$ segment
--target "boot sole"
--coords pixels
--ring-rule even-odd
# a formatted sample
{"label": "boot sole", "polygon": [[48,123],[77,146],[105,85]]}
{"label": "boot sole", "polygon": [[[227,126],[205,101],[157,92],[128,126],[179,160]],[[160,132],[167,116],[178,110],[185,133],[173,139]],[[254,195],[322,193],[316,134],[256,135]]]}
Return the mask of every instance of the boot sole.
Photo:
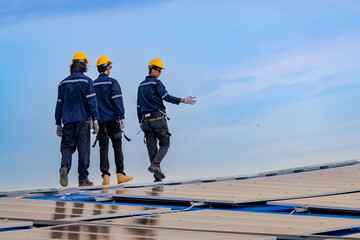
{"label": "boot sole", "polygon": [[166,178],[165,177],[165,175],[164,174],[160,172],[155,170],[154,174],[159,178],[162,179]]}
{"label": "boot sole", "polygon": [[94,184],[93,183],[89,184],[90,183],[85,183],[83,184],[79,184],[79,187],[89,186],[93,186]]}
{"label": "boot sole", "polygon": [[68,174],[67,169],[62,168],[60,171],[60,182],[61,186],[66,187],[68,185],[68,181],[67,174]]}

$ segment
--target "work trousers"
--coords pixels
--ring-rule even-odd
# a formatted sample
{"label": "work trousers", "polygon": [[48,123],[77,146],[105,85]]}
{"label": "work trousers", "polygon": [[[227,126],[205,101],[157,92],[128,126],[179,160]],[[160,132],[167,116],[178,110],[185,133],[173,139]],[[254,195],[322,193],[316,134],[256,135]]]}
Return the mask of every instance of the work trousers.
{"label": "work trousers", "polygon": [[114,152],[115,163],[116,167],[116,173],[120,173],[125,174],[124,169],[124,165],[123,163],[124,159],[122,149],[122,131],[120,127],[120,123],[116,120],[99,124],[99,132],[97,138],[99,142],[100,150],[100,169],[102,173],[102,177],[105,174],[110,176],[109,169],[109,161],[108,154],[109,142],[109,138],[111,139]]}
{"label": "work trousers", "polygon": [[[146,143],[147,148],[150,161],[150,163],[160,167],[160,164],[167,153],[170,146],[170,138],[171,134],[170,134],[168,129],[167,120],[164,118],[159,120],[151,121],[145,119],[142,125],[142,129],[145,135]],[[159,149],[158,146],[158,141],[159,143]]]}
{"label": "work trousers", "polygon": [[78,149],[78,174],[79,174],[78,178],[80,183],[84,182],[87,178],[89,174],[87,169],[89,168],[90,160],[90,123],[87,121],[82,121],[80,122],[76,122],[66,123],[63,128],[63,133],[61,143],[61,149],[60,149],[62,156],[61,163],[61,167],[66,166],[70,171],[72,162],[72,154]]}

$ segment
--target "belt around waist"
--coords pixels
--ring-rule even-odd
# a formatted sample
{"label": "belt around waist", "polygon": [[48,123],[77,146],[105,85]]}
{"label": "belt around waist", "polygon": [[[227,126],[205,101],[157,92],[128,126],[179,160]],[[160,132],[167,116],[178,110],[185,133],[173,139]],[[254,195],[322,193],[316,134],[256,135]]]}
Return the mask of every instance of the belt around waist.
{"label": "belt around waist", "polygon": [[153,121],[160,120],[165,118],[165,116],[160,116],[162,117],[152,118],[146,118],[142,121]]}

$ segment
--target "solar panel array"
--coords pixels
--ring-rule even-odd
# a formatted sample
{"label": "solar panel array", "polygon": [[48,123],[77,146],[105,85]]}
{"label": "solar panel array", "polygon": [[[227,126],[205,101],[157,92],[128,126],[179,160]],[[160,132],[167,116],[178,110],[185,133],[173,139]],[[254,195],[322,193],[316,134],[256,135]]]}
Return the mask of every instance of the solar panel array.
{"label": "solar panel array", "polygon": [[241,234],[221,233],[194,231],[179,230],[159,229],[140,227],[128,227],[109,225],[79,223],[79,224],[64,225],[60,226],[35,229],[31,230],[25,230],[2,233],[0,231],[0,239],[24,239],[24,235],[28,239],[68,239],[75,240],[73,239],[82,240],[116,240],[120,239],[129,240],[142,240],[159,239],[178,240],[182,239],[191,240],[199,239],[208,240],[236,240],[240,239],[249,240],[275,240],[277,237],[262,236]]}
{"label": "solar panel array", "polygon": [[[77,189],[66,189],[39,191],[14,192],[2,194],[0,198],[0,239],[75,239],[79,240],[146,239],[204,239],[208,240],[217,239],[225,240],[230,239],[268,240],[273,239],[360,239],[360,218],[354,215],[348,218],[332,216],[315,216],[311,213],[303,214],[290,214],[290,210],[302,207],[303,211],[310,209],[335,210],[341,212],[360,213],[360,165],[351,165],[320,170],[243,179],[229,178],[211,182],[193,181],[186,184],[160,184],[145,186],[118,185],[104,188],[100,187]],[[194,204],[190,207],[155,207],[145,204],[151,201],[161,204],[169,203],[176,204]],[[271,208],[272,206],[285,208],[278,212],[253,212],[257,209]],[[22,197],[54,195],[53,200],[30,199]],[[331,232],[349,231],[348,235],[332,237]],[[212,209],[212,207],[226,206],[231,205],[231,209]],[[125,201],[133,204],[117,203]],[[58,193],[67,194],[65,198]],[[100,202],[104,200],[112,202]],[[73,195],[68,193],[79,193]]]}
{"label": "solar panel array", "polygon": [[[108,190],[108,192],[114,199],[119,201],[130,200],[153,200],[167,202],[203,202],[214,205],[237,205],[247,203],[261,202],[278,200],[331,195],[345,193],[350,193],[360,191],[360,169],[359,165],[351,165],[342,167],[284,175],[280,175],[265,177],[237,180],[233,180],[209,182],[202,182],[191,184],[169,185],[164,185],[136,188],[126,188],[119,190]],[[100,195],[101,191],[91,191]]]}
{"label": "solar panel array", "polygon": [[145,226],[159,227],[169,229],[178,229],[212,231],[223,231],[235,233],[245,233],[254,234],[258,233],[265,234],[274,234],[303,235],[318,234],[333,231],[353,228],[360,225],[360,219],[342,219],[307,216],[287,215],[246,212],[215,210],[199,210],[201,211],[182,212],[156,215],[152,216],[144,216],[106,220],[101,221],[98,223],[107,223],[124,226]]}
{"label": "solar panel array", "polygon": [[138,206],[115,205],[105,204],[100,204],[77,202],[51,201],[45,200],[24,199],[10,198],[0,198],[0,217],[2,218],[32,221],[41,224],[58,224],[79,221],[99,219],[114,217],[132,216],[142,214],[151,214],[171,211],[169,208],[154,208]]}

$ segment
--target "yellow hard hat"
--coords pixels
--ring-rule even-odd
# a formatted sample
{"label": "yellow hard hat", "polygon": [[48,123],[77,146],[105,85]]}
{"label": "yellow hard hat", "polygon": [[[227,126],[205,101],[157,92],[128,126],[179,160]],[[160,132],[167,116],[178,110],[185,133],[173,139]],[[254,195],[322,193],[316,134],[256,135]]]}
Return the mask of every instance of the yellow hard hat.
{"label": "yellow hard hat", "polygon": [[77,52],[74,56],[72,60],[74,61],[75,60],[80,60],[79,62],[84,62],[82,61],[81,60],[85,60],[85,63],[88,64],[87,58],[85,54],[86,53],[81,52]]}
{"label": "yellow hard hat", "polygon": [[155,59],[151,60],[148,66],[150,67],[151,66],[156,66],[162,69],[164,69],[162,60],[160,59]]}
{"label": "yellow hard hat", "polygon": [[97,67],[101,65],[103,65],[109,62],[111,66],[112,63],[109,58],[105,56],[101,56],[97,61],[97,65],[96,65]]}

